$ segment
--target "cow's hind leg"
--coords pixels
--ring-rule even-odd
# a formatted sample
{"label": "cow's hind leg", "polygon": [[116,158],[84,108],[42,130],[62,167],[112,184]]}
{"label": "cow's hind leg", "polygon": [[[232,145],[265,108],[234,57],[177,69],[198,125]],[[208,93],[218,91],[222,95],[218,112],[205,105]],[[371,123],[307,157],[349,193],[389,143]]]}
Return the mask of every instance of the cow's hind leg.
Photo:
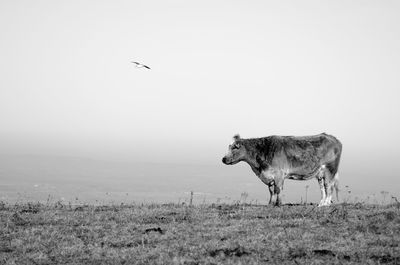
{"label": "cow's hind leg", "polygon": [[320,171],[317,177],[321,191],[321,200],[318,206],[329,206],[332,202],[332,197],[335,181],[333,177],[331,172],[325,167],[327,166],[322,166]]}
{"label": "cow's hind leg", "polygon": [[324,180],[324,185],[326,193],[326,196],[324,204],[325,206],[329,206],[331,204],[332,196],[332,192],[333,186],[330,180],[329,176],[326,176]]}
{"label": "cow's hind leg", "polygon": [[324,181],[325,183],[323,176],[318,176],[318,182],[320,187],[321,193],[321,200],[319,204],[317,205],[319,206],[323,206],[325,205],[326,197],[326,192],[325,185]]}
{"label": "cow's hind leg", "polygon": [[324,165],[325,177],[325,183],[326,191],[327,195],[325,205],[330,205],[332,202],[332,196],[334,187],[336,189],[336,193],[337,199],[338,201],[338,168],[340,159],[341,149],[341,145],[340,147],[336,152],[336,156],[335,160]]}
{"label": "cow's hind leg", "polygon": [[[325,205],[329,205],[332,203],[332,199],[334,188],[336,187],[337,175],[336,173],[334,177],[331,172],[326,172],[325,177],[325,182],[324,180],[325,185],[326,195]],[[338,198],[338,195],[337,196]]]}
{"label": "cow's hind leg", "polygon": [[317,177],[321,192],[321,200],[318,206],[325,206],[330,204],[327,204],[328,195],[329,197],[327,186],[327,173],[328,173],[325,167],[323,165],[318,173]]}
{"label": "cow's hind leg", "polygon": [[326,195],[325,205],[330,205],[332,202],[332,198],[334,189],[336,189],[336,196],[338,201],[338,176],[337,167],[337,163],[336,161],[333,163],[327,163],[324,172],[324,181],[325,185]]}

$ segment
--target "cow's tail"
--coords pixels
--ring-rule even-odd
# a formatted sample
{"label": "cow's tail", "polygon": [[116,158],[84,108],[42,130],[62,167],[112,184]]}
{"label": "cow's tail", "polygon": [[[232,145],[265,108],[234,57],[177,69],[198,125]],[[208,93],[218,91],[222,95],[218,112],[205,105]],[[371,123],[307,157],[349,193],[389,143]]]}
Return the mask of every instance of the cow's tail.
{"label": "cow's tail", "polygon": [[334,177],[334,186],[336,194],[336,198],[339,203],[339,173],[337,172]]}
{"label": "cow's tail", "polygon": [[336,158],[335,159],[331,165],[331,172],[334,177],[333,181],[333,185],[336,193],[336,198],[339,203],[339,175],[338,170],[341,156],[342,150],[342,145],[340,141],[333,137],[334,138],[336,143],[335,142],[336,147],[334,149],[335,154]]}

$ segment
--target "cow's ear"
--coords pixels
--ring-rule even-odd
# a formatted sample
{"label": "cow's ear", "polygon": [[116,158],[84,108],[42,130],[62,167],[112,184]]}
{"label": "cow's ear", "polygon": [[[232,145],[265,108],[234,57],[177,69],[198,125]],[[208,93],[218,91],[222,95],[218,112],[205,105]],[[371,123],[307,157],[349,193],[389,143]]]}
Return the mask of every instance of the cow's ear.
{"label": "cow's ear", "polygon": [[238,134],[237,134],[233,136],[233,140],[236,141],[240,139],[240,135]]}

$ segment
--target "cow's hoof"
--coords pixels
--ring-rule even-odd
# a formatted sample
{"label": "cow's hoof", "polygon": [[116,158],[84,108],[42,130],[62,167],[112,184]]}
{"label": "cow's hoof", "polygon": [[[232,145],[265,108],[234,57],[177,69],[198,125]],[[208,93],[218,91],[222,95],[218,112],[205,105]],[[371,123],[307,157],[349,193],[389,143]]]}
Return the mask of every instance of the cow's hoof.
{"label": "cow's hoof", "polygon": [[319,206],[330,206],[332,202],[330,199],[326,199],[328,200],[323,200],[325,201],[320,202]]}

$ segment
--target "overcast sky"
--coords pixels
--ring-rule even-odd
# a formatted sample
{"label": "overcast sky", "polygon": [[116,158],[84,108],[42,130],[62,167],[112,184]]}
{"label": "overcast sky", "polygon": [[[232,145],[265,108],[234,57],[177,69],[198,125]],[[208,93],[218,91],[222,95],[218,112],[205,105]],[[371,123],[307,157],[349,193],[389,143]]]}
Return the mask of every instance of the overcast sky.
{"label": "overcast sky", "polygon": [[[373,179],[378,172],[382,182],[394,181],[399,188],[400,123],[400,1],[148,1],[4,1],[0,1],[0,154],[54,154],[137,161],[193,163],[220,163],[233,134],[240,133],[244,138],[272,135],[309,135],[324,132],[335,135],[343,144],[342,168],[349,175]],[[131,59],[151,66],[151,70],[134,68]]]}

